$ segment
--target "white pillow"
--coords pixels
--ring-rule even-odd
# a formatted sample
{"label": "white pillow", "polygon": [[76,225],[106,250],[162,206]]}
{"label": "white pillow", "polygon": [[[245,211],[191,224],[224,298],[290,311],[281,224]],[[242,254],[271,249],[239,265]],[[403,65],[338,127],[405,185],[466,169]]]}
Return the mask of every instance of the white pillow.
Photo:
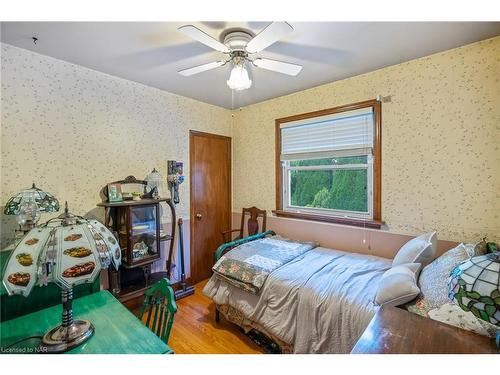
{"label": "white pillow", "polygon": [[400,248],[393,260],[392,266],[409,263],[420,263],[425,266],[434,260],[437,248],[437,239],[436,232],[423,234],[409,241]]}
{"label": "white pillow", "polygon": [[417,282],[418,271],[420,270],[421,264],[419,263],[410,263],[407,264],[395,266],[385,272],[380,281],[375,299],[375,304],[380,305],[398,306],[414,299],[420,292]]}

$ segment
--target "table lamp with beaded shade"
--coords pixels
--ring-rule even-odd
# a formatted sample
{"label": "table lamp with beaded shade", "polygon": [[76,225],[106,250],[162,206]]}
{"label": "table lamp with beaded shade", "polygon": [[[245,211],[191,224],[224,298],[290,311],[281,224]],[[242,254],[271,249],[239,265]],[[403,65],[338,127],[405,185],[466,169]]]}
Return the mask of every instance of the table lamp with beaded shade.
{"label": "table lamp with beaded shade", "polygon": [[91,322],[84,320],[74,320],[72,311],[73,287],[80,284],[94,282],[102,268],[107,268],[111,263],[117,269],[121,264],[121,251],[118,242],[112,233],[102,224],[96,220],[90,220],[70,213],[66,204],[64,214],[30,230],[21,241],[17,244],[6,265],[3,282],[9,295],[19,294],[27,297],[36,284],[43,286],[50,282],[56,283],[62,289],[62,324],[47,332],[42,339],[42,350],[53,353],[67,351],[87,341],[94,334],[94,328]]}

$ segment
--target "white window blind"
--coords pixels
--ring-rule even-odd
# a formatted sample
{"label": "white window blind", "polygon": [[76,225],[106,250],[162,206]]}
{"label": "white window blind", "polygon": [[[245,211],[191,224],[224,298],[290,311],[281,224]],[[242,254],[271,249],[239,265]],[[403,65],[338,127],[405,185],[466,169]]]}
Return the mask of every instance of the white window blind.
{"label": "white window blind", "polygon": [[333,155],[342,156],[351,156],[371,153],[373,146],[373,125],[374,121],[372,107],[350,111],[293,122],[283,123],[281,127],[281,159],[286,160],[320,158]]}

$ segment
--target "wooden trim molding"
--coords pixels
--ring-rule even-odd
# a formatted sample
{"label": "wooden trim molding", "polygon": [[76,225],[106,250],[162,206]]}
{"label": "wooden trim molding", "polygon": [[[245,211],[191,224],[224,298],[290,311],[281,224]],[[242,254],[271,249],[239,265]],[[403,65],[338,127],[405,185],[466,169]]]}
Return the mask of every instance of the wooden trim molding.
{"label": "wooden trim molding", "polygon": [[[272,212],[278,216],[299,218],[307,220],[312,220],[375,228],[379,228],[383,225],[381,207],[381,159],[382,155],[381,150],[381,102],[374,99],[317,111],[275,119],[275,169],[276,203],[276,210]],[[373,219],[369,221],[331,216],[306,213],[302,213],[283,210],[282,187],[281,147],[281,124],[301,120],[354,110],[368,107],[372,107],[374,115],[374,136],[373,159]],[[369,227],[368,222],[371,223]]]}
{"label": "wooden trim molding", "polygon": [[381,102],[377,100],[373,100],[371,104],[374,112],[374,142],[373,155],[374,159],[373,170],[373,220],[380,221],[382,220],[381,203],[381,187],[382,189],[381,180],[382,152],[381,123]]}
{"label": "wooden trim molding", "polygon": [[190,131],[189,129],[190,140],[192,136],[199,136],[211,138],[222,139],[232,141],[232,138],[229,136],[225,136],[223,135],[210,133],[191,129]]}
{"label": "wooden trim molding", "polygon": [[299,219],[315,221],[354,226],[370,228],[375,229],[379,229],[385,224],[383,221],[359,219],[343,217],[324,215],[309,213],[288,211],[278,210],[272,210],[273,214],[279,217],[283,217]]}

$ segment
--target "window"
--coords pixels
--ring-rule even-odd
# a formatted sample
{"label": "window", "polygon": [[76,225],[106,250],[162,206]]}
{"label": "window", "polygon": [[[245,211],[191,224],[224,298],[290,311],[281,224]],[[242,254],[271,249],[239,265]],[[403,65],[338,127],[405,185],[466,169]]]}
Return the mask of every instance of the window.
{"label": "window", "polygon": [[276,120],[277,151],[276,155],[277,193],[277,215],[376,227],[380,227],[380,105],[377,100],[345,106]]}

